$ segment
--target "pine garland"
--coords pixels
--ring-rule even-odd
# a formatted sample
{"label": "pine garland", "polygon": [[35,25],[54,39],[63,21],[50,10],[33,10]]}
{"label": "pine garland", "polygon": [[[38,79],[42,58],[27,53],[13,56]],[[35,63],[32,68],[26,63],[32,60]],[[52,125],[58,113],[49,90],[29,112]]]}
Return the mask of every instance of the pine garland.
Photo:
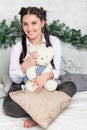
{"label": "pine garland", "polygon": [[76,47],[79,48],[86,48],[87,50],[87,35],[82,36],[81,31],[82,30],[70,29],[70,27],[65,25],[64,23],[60,23],[60,21],[58,20],[55,21],[55,19],[48,27],[50,34],[54,35],[55,36],[56,36],[65,43],[67,43],[71,44]]}
{"label": "pine garland", "polygon": [[5,48],[10,47],[17,42],[15,41],[20,38],[22,33],[20,23],[16,16],[14,16],[14,18],[11,22],[9,26],[7,24],[5,19],[1,21],[3,22],[0,23],[0,47],[4,47]]}
{"label": "pine garland", "polygon": [[[67,43],[72,45],[78,48],[83,48],[87,49],[87,35],[82,36],[81,31],[82,30],[70,29],[70,27],[65,25],[64,23],[60,23],[60,21],[58,20],[54,20],[49,26],[47,23],[47,26],[49,30],[50,34],[51,34],[58,37],[63,43]],[[22,35],[22,31],[20,23],[17,17],[18,16],[14,16],[14,18],[11,22],[9,26],[7,25],[6,20],[3,20],[0,24],[0,47],[4,47],[5,48],[10,47],[14,44],[15,44],[17,39],[20,39]]]}

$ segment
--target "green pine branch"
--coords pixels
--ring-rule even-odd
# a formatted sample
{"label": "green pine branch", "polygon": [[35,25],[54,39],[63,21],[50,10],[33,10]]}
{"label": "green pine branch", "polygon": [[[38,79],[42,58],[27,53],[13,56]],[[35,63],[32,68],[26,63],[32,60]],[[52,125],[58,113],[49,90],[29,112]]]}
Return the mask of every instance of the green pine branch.
{"label": "green pine branch", "polygon": [[[86,48],[87,50],[87,35],[82,36],[81,31],[82,30],[70,29],[70,27],[65,25],[64,23],[60,23],[60,21],[58,20],[54,20],[49,26],[47,23],[47,27],[50,33],[51,34],[58,37],[59,39],[65,43],[71,44],[72,45],[78,48]],[[5,48],[10,47],[15,44],[17,39],[20,39],[22,35],[22,31],[21,27],[20,22],[17,17],[18,16],[14,16],[14,18],[11,22],[9,26],[7,24],[5,19],[1,21],[3,22],[0,23],[0,47],[4,47]]]}

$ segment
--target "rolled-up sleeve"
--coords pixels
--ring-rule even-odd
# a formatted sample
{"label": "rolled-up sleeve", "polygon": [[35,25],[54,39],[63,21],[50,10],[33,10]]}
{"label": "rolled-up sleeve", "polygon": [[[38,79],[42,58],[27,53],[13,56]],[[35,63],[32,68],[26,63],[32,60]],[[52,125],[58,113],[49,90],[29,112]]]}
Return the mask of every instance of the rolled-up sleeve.
{"label": "rolled-up sleeve", "polygon": [[20,65],[19,60],[21,49],[20,43],[19,45],[14,46],[11,51],[10,60],[10,66],[9,73],[12,80],[14,82],[18,84],[20,84],[22,81],[24,76],[25,76],[22,71]]}
{"label": "rolled-up sleeve", "polygon": [[55,68],[53,70],[52,68],[52,72],[54,73],[54,79],[58,79],[60,75],[61,59],[62,52],[61,49],[61,43],[59,39],[57,37],[51,36],[50,41],[51,39],[51,43],[54,49],[54,55],[53,60]]}

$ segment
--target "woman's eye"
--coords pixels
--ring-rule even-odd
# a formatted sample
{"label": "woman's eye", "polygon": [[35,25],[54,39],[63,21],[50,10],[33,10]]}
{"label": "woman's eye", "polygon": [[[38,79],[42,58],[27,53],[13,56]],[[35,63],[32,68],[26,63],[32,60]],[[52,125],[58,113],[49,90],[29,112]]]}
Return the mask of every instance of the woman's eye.
{"label": "woman's eye", "polygon": [[34,25],[38,23],[34,22],[32,24]]}
{"label": "woman's eye", "polygon": [[22,23],[22,26],[28,26],[28,24],[26,23]]}

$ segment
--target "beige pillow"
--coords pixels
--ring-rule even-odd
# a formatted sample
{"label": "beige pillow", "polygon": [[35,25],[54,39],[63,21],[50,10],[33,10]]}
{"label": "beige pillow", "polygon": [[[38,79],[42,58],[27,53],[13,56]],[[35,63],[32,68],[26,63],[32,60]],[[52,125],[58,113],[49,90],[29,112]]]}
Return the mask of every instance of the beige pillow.
{"label": "beige pillow", "polygon": [[67,105],[71,99],[72,98],[63,92],[59,91],[49,92],[44,89],[42,89],[39,93],[31,92],[30,92],[26,90],[22,90],[14,92],[12,92],[10,93],[10,97],[26,111],[32,118],[34,120],[42,127],[45,128],[47,128],[49,125],[57,116]]}

